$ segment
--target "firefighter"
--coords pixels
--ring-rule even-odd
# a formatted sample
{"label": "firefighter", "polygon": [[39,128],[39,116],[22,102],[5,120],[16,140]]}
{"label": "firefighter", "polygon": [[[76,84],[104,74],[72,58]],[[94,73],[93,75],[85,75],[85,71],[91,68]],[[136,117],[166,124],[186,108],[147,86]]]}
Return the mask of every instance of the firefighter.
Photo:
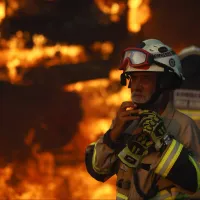
{"label": "firefighter", "polygon": [[108,131],[95,142],[89,145],[86,150],[85,157],[86,168],[89,174],[98,181],[104,182],[115,174],[117,175],[116,186],[117,189],[116,194],[116,200],[154,200],[187,199],[189,195],[196,193],[200,187],[200,131],[194,121],[189,117],[180,112],[174,108],[172,98],[172,93],[174,89],[179,88],[184,78],[182,74],[180,61],[177,55],[170,47],[155,39],[149,39],[142,42],[136,47],[131,47],[124,50],[120,64],[121,76],[121,84],[126,86],[127,80],[131,93],[131,101],[122,102]]}

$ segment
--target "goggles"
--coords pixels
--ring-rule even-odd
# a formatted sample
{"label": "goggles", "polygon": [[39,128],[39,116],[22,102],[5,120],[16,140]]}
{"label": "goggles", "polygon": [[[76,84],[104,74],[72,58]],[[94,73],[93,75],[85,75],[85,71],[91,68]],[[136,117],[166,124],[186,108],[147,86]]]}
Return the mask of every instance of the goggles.
{"label": "goggles", "polygon": [[156,54],[154,55],[143,49],[139,48],[128,48],[124,50],[122,56],[119,69],[125,71],[128,64],[129,64],[129,66],[134,68],[148,70],[153,63],[165,68],[168,68],[168,66],[164,64],[154,60],[154,58],[160,57],[164,57],[171,56],[175,54],[173,51],[170,51],[166,53],[162,54]]}
{"label": "goggles", "polygon": [[128,64],[132,67],[134,68],[145,69],[149,69],[150,65],[152,65],[154,61],[154,56],[145,50],[138,48],[128,48],[123,51],[123,52],[120,64],[120,68],[118,69],[125,70]]}

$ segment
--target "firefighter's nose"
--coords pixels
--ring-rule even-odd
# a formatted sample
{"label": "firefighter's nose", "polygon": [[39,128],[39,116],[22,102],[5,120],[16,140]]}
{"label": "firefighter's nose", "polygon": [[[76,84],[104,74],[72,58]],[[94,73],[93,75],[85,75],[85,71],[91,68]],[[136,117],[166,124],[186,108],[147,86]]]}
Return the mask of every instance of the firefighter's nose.
{"label": "firefighter's nose", "polygon": [[136,84],[135,82],[135,86],[136,90],[138,87],[139,89],[142,88],[142,84],[141,79],[137,79]]}

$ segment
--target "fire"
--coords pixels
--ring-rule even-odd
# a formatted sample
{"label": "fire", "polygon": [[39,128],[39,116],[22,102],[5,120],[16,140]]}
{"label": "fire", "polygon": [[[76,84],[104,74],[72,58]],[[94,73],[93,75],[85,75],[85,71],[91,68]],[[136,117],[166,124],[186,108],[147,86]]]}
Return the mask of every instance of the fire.
{"label": "fire", "polygon": [[112,120],[115,116],[117,107],[119,106],[122,101],[130,100],[130,90],[126,87],[121,87],[119,84],[120,71],[112,70],[109,75],[109,79],[100,79],[92,80],[84,82],[78,82],[74,84],[66,85],[64,88],[65,91],[76,91],[81,95],[82,99],[82,105],[84,112],[84,120],[80,124],[80,130],[82,130],[80,134],[81,134],[83,138],[87,137],[88,142],[92,142],[101,134],[105,133],[109,128],[111,124]]}
{"label": "fire", "polygon": [[[76,91],[81,95],[82,99],[82,107],[84,111],[84,118],[80,124],[80,130],[79,134],[75,136],[71,144],[72,144],[79,148],[83,156],[84,154],[84,149],[88,144],[97,140],[97,138],[108,130],[115,115],[117,107],[119,107],[122,101],[130,100],[130,90],[126,87],[122,88],[119,84],[120,71],[116,70],[111,70],[108,79],[99,79],[81,82],[78,82],[74,84],[66,85],[64,88],[65,91]],[[90,194],[88,194],[88,199],[114,199],[116,194],[115,189],[115,182],[116,177],[113,177],[105,183],[100,184],[95,181],[86,173],[82,167],[82,172],[84,177],[80,180],[85,180],[87,184],[90,183]]]}
{"label": "fire", "polygon": [[129,10],[128,11],[128,30],[131,32],[139,32],[141,30],[141,26],[145,23],[147,22],[150,17],[150,11],[149,4],[149,0],[129,0],[128,3]]}
{"label": "fire", "polygon": [[[61,149],[61,153],[55,152],[40,152],[40,144],[31,144],[34,137],[34,129],[30,128],[26,138],[24,139],[24,143],[32,150],[31,155],[28,160],[19,163],[17,161],[0,168],[0,198],[21,200],[26,199],[64,199],[68,198],[77,199],[115,199],[116,194],[115,187],[116,176],[114,176],[105,183],[100,183],[95,180],[88,174],[84,165],[84,155],[85,149],[88,144],[97,140],[97,138],[108,130],[116,113],[116,110],[122,101],[130,100],[129,90],[125,87],[122,88],[119,83],[120,72],[112,70],[108,79],[99,79],[81,82],[76,83],[64,86],[63,90],[76,92],[82,97],[82,106],[84,113],[84,117],[79,126],[79,131],[75,133],[71,142]],[[1,57],[0,62],[0,68],[6,68],[9,74],[0,73],[0,78],[15,83],[21,83],[24,74],[29,68],[44,66],[48,68],[56,65],[75,64],[88,61],[90,57],[84,46],[63,44],[58,43],[54,45],[49,45],[49,41],[45,36],[36,34],[31,37],[28,33],[24,33],[19,31],[9,40],[1,39],[0,44],[1,48],[0,53]],[[119,20],[125,9],[125,4],[120,2],[95,0],[101,11],[110,16],[111,21],[115,22]],[[137,24],[143,24],[147,20],[146,13],[142,13],[143,17],[138,18],[140,12],[145,12],[148,10],[147,5],[148,1],[138,2],[129,0],[129,9],[134,15],[129,14],[129,25],[140,26]],[[107,60],[114,49],[114,45],[110,42],[106,41],[101,43],[97,41],[90,47],[93,52],[100,54],[102,59]],[[15,0],[9,0],[7,8],[5,12],[5,4],[0,3],[0,21],[4,19],[6,14],[10,16],[19,8],[19,1]],[[33,48],[27,48],[26,45],[30,39],[33,43]],[[139,28],[135,29],[129,29],[129,31],[138,32]],[[23,68],[19,74],[18,67]]]}
{"label": "fire", "polygon": [[[114,199],[116,194],[115,185],[116,177],[114,176],[104,183],[101,183],[95,180],[88,174],[84,165],[84,154],[86,146],[90,143],[93,142],[108,129],[116,112],[116,108],[120,105],[121,101],[129,100],[129,90],[125,87],[121,88],[119,81],[119,71],[112,70],[108,79],[99,79],[80,82],[64,86],[64,91],[74,91],[80,94],[82,98],[82,107],[84,111],[84,117],[80,124],[79,130],[75,135],[72,141],[65,146],[62,150],[63,154],[46,152],[40,152],[40,146],[39,144],[32,146],[32,156],[24,163],[13,163],[1,169],[0,174],[0,197],[10,199],[40,199],[45,198],[52,199],[62,199],[66,198],[79,199]],[[27,146],[31,146],[34,135],[34,130],[31,128],[28,134],[24,141]],[[60,162],[63,164],[58,164]]]}
{"label": "fire", "polygon": [[0,2],[0,23],[1,23],[3,19],[4,19],[6,15],[5,6],[5,2]]}
{"label": "fire", "polygon": [[[30,37],[29,33],[25,33],[18,31],[15,36],[14,36],[8,41],[4,39],[1,40],[1,45],[3,48],[0,52],[1,56],[0,67],[6,66],[8,70],[8,75],[1,75],[2,79],[10,80],[12,83],[16,83],[20,82],[23,77],[23,74],[18,74],[17,69],[19,67],[23,68],[23,73],[29,68],[43,66],[48,68],[49,67],[57,65],[74,64],[81,63],[85,62],[89,60],[89,56],[84,46],[78,45],[71,45],[61,44],[57,43],[56,45],[48,45],[48,40],[45,36],[36,34],[32,36],[33,46],[31,49],[26,48],[26,44]],[[110,55],[113,51],[113,44],[110,42],[104,41],[106,42],[97,42],[93,44],[90,48],[94,51],[98,51],[104,60],[108,59]]]}
{"label": "fire", "polygon": [[113,22],[118,22],[120,19],[120,15],[124,12],[125,8],[125,3],[118,1],[120,2],[117,2],[112,0],[106,1],[108,0],[95,0],[95,2],[98,7],[103,13],[108,15],[110,16],[110,20]]}
{"label": "fire", "polygon": [[120,16],[124,13],[126,6],[128,7],[128,11],[127,26],[129,32],[133,32],[135,33],[140,31],[141,30],[141,26],[147,22],[151,15],[150,12],[149,4],[150,0],[128,0],[128,1],[127,5],[121,1],[111,0],[107,1],[103,0],[95,0],[95,2],[99,9],[105,14],[109,15],[112,22],[117,22],[120,20]]}
{"label": "fire", "polygon": [[113,44],[110,42],[108,41],[103,43],[99,42],[94,42],[94,43],[91,47],[94,52],[100,52],[101,55],[103,55],[102,58],[103,60],[107,60],[112,52],[113,52],[114,48]]}
{"label": "fire", "polygon": [[18,0],[7,0],[7,3],[5,0],[6,4],[6,13],[8,16],[12,16],[20,7],[20,1]]}

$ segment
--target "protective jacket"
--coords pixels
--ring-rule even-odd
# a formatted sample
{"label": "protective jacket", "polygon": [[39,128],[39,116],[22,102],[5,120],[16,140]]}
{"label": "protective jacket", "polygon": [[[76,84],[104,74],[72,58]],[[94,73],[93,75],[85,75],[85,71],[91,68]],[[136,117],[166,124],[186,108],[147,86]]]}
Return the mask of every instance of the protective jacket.
{"label": "protective jacket", "polygon": [[103,182],[105,181],[115,174],[117,175],[117,180],[116,184],[117,192],[116,200],[138,200],[149,199],[153,200],[186,199],[188,195],[196,192],[200,190],[200,130],[192,119],[175,109],[170,101],[161,116],[163,119],[167,132],[172,138],[171,142],[170,142],[162,153],[158,152],[154,152],[148,155],[143,159],[139,169],[138,168],[137,173],[131,168],[122,163],[118,156],[119,152],[124,148],[130,135],[137,126],[138,122],[134,120],[121,135],[117,142],[113,142],[110,138],[110,131],[112,127],[102,136],[95,142],[89,145],[86,150],[85,159],[86,167],[90,175],[97,180]]}

